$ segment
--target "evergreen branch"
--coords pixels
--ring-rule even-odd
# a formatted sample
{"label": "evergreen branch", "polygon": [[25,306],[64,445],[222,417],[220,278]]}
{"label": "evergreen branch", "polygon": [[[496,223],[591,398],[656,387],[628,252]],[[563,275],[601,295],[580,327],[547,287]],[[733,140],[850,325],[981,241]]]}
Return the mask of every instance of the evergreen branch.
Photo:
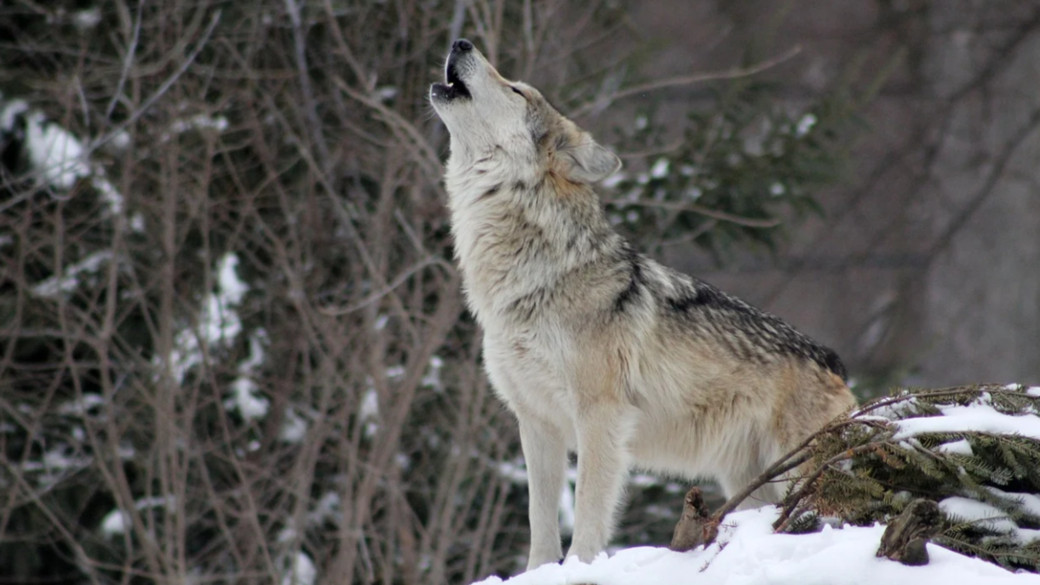
{"label": "evergreen branch", "polygon": [[800,487],[786,497],[780,515],[773,525],[774,530],[780,532],[786,528],[791,514],[801,501],[811,493],[816,483],[825,471],[841,461],[850,459],[859,454],[876,450],[879,446],[874,443],[868,443],[844,451],[828,459],[814,469],[808,477],[800,483]]}
{"label": "evergreen branch", "polygon": [[[813,452],[808,448],[822,437],[829,435],[837,431],[853,425],[861,425],[873,427],[887,426],[876,420],[862,420],[851,418],[842,418],[831,423],[808,437],[801,443],[789,451],[752,481],[742,490],[733,496],[712,515],[712,521],[717,525],[728,514],[732,512],[758,489],[770,482],[777,481],[789,472],[802,465],[812,458]],[[848,458],[860,451],[856,448],[849,450]]]}
{"label": "evergreen branch", "polygon": [[[842,522],[859,525],[893,521],[921,497],[939,504],[949,499],[950,507],[942,506],[944,528],[938,537],[945,546],[963,554],[974,556],[1010,569],[1040,570],[1040,542],[1027,543],[1018,529],[1033,529],[1040,524],[1040,516],[1032,511],[1034,493],[1040,495],[1040,441],[1031,437],[972,429],[918,434],[906,440],[892,441],[898,422],[911,418],[943,416],[946,406],[983,404],[1010,415],[1036,415],[1039,397],[1017,389],[990,385],[909,392],[872,402],[842,421],[814,435],[798,458],[808,462],[806,475],[797,480],[781,504],[781,511],[773,526],[776,531],[803,531],[822,514],[838,516]],[[967,498],[992,506],[1002,525],[992,526],[968,513],[967,521],[958,519],[958,499]],[[941,448],[953,441],[967,441],[970,450],[946,450]]]}
{"label": "evergreen branch", "polygon": [[907,401],[928,401],[938,398],[943,398],[953,396],[962,396],[968,393],[997,392],[1001,395],[1017,396],[1032,401],[1040,401],[1040,397],[1034,396],[1023,390],[1013,390],[1000,386],[978,385],[971,387],[953,387],[925,390],[918,390],[876,400],[864,406],[852,414],[849,418],[855,418],[880,409]]}

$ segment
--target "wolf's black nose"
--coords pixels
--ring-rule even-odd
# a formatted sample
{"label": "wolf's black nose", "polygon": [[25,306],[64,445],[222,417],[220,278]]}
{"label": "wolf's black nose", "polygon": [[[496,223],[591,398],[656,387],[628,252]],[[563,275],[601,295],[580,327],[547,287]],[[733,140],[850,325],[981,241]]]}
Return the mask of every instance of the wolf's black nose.
{"label": "wolf's black nose", "polygon": [[466,52],[471,51],[474,47],[472,43],[466,39],[458,39],[453,43],[452,47],[453,51],[460,52]]}

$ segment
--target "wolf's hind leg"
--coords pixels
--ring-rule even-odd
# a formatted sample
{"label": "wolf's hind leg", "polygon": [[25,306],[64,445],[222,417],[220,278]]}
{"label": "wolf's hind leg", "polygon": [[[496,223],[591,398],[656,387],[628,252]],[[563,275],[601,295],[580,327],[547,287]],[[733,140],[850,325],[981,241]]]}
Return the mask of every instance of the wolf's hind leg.
{"label": "wolf's hind leg", "polygon": [[528,570],[546,563],[559,561],[562,557],[558,516],[559,504],[564,482],[566,458],[566,448],[561,431],[553,425],[530,417],[518,416],[522,448],[528,473],[529,509],[529,522],[531,534],[531,545],[527,568]]}
{"label": "wolf's hind leg", "polygon": [[[743,491],[764,472],[768,465],[750,463],[742,467],[733,469],[728,473],[719,477],[719,483],[727,499]],[[780,478],[776,478],[755,490],[737,506],[737,510],[751,509],[777,503],[783,497],[787,483]]]}

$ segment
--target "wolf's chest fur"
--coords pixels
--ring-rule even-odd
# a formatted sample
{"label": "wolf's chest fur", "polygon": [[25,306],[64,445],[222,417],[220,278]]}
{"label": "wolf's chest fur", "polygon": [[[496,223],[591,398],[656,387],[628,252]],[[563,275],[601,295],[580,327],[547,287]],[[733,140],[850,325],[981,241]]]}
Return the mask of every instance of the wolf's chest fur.
{"label": "wolf's chest fur", "polygon": [[467,302],[485,331],[485,360],[516,378],[538,383],[524,384],[542,396],[503,396],[510,403],[529,400],[551,406],[557,415],[571,409],[565,390],[566,364],[573,360],[578,338],[600,323],[617,293],[628,286],[624,256],[630,253],[623,239],[609,228],[594,194],[585,186],[577,185],[547,173],[540,176],[519,176],[511,170],[508,159],[489,157],[461,169],[449,164],[447,178],[456,253],[463,276]]}
{"label": "wolf's chest fur", "polygon": [[558,320],[574,309],[579,309],[576,287],[609,285],[611,279],[618,278],[617,253],[626,243],[609,228],[594,196],[587,187],[575,184],[549,173],[525,176],[511,171],[507,157],[489,156],[466,168],[449,168],[447,183],[451,195],[452,225],[457,257],[464,277],[468,302],[486,328],[494,322],[532,322],[549,315]]}

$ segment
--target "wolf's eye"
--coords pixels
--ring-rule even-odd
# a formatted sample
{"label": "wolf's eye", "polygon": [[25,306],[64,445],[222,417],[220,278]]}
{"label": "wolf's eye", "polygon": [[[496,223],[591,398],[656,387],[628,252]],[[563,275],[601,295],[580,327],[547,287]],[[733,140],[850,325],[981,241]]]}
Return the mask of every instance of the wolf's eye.
{"label": "wolf's eye", "polygon": [[526,95],[521,91],[517,88],[513,86],[510,86],[510,89],[515,93],[526,99]]}

